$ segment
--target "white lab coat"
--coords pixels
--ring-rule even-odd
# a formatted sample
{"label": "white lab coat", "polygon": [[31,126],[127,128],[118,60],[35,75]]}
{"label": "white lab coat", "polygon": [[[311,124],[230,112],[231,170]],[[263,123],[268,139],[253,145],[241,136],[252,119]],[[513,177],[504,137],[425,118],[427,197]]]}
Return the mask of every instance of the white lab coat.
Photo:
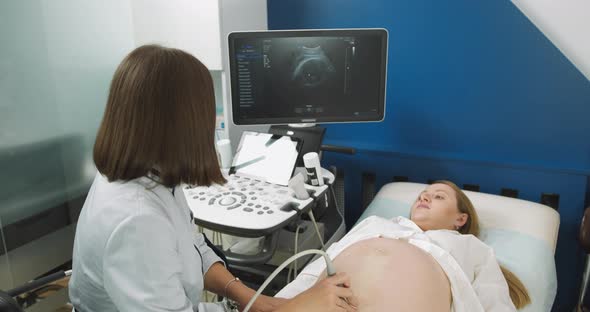
{"label": "white lab coat", "polygon": [[155,177],[143,177],[127,182],[110,182],[98,173],[88,194],[77,224],[73,255],[73,271],[69,286],[70,301],[79,312],[102,311],[122,311],[126,312],[141,311],[197,311],[204,286],[204,275],[213,263],[221,261],[206,244],[202,235],[198,233],[191,221],[190,212],[181,189],[171,190],[154,181]]}
{"label": "white lab coat", "polygon": [[[456,231],[446,230],[423,231],[412,221],[403,217],[398,217],[390,220],[375,216],[371,216],[359,223],[342,239],[327,250],[328,255],[333,259],[341,252],[349,246],[359,241],[381,236],[396,239],[403,239],[427,252],[433,256],[445,272],[450,282],[453,302],[452,307],[453,312],[471,312],[484,311],[488,312],[505,311],[517,311],[510,298],[507,284],[502,274],[492,249],[473,235],[462,235]],[[295,281],[279,292],[278,297],[290,298],[312,286],[325,267],[324,259],[319,258],[304,269]]]}

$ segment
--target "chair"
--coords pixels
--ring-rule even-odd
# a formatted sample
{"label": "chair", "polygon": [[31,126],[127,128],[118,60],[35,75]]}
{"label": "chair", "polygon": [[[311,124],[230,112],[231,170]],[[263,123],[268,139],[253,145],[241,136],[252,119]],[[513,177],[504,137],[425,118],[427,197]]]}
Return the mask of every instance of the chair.
{"label": "chair", "polygon": [[24,311],[16,300],[12,299],[15,297],[29,292],[48,284],[63,278],[71,275],[71,270],[66,271],[59,271],[43,277],[36,280],[31,281],[23,285],[5,292],[0,290],[0,311],[5,312],[22,312]]}

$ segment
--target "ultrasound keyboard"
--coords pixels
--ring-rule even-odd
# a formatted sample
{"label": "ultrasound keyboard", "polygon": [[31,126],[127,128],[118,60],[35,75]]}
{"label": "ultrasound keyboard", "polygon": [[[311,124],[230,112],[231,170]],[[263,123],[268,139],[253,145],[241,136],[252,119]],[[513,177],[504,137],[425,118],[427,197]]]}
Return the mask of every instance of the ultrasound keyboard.
{"label": "ultrasound keyboard", "polygon": [[[294,192],[288,187],[270,183],[251,177],[236,174],[228,176],[226,185],[213,185],[209,187],[196,187],[184,186],[183,190],[190,208],[197,223],[208,228],[235,235],[256,237],[268,234],[285,225],[301,211],[307,210],[313,202],[313,196],[303,201],[294,197]],[[324,186],[316,187],[306,185],[306,189],[317,197],[328,188]]]}

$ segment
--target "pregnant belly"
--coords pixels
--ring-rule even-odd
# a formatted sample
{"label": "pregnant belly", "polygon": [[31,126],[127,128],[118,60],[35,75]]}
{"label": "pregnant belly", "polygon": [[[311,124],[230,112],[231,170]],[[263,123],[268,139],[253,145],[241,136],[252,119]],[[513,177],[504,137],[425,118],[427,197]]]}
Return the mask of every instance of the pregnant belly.
{"label": "pregnant belly", "polygon": [[359,301],[358,312],[379,311],[408,311],[419,312],[424,311],[433,312],[442,311],[449,312],[451,305],[451,296],[450,285],[445,273],[433,257],[415,246],[401,240],[382,238],[375,238],[360,241],[350,246],[340,253],[333,261],[337,271],[345,272],[350,276],[352,289]]}

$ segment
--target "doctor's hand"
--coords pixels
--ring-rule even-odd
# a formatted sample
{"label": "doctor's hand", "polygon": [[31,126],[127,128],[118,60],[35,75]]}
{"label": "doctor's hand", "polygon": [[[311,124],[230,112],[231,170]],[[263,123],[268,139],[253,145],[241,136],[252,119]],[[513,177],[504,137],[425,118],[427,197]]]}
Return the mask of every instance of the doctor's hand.
{"label": "doctor's hand", "polygon": [[316,285],[295,297],[276,311],[285,312],[297,311],[314,312],[319,311],[326,312],[352,312],[357,311],[358,301],[350,288],[350,279],[346,273],[339,272],[335,275],[327,278],[317,283]]}
{"label": "doctor's hand", "polygon": [[[256,312],[267,312],[276,311],[281,305],[285,304],[288,300],[283,298],[279,298],[271,297],[263,295],[260,295],[252,306],[249,311]],[[240,311],[246,306],[247,302],[242,306],[240,306]]]}

